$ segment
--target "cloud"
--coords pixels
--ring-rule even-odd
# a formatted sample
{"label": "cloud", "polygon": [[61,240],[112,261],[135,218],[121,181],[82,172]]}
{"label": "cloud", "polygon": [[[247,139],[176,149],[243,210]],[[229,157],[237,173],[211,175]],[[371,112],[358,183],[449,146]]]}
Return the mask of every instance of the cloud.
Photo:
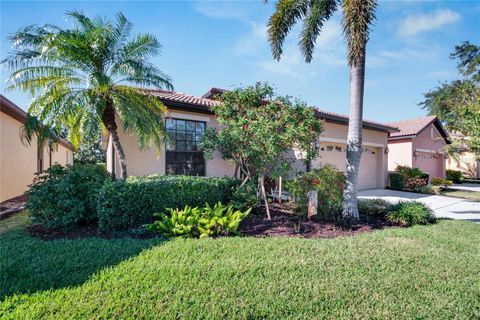
{"label": "cloud", "polygon": [[235,48],[235,53],[242,55],[253,55],[262,50],[263,49],[268,48],[267,31],[267,27],[265,23],[260,23],[253,21],[249,22],[251,28],[250,33],[246,36],[240,38]]}
{"label": "cloud", "polygon": [[243,21],[247,20],[247,14],[243,8],[235,3],[230,2],[204,1],[193,2],[193,8],[199,13],[208,17],[228,19],[234,19]]}
{"label": "cloud", "polygon": [[398,30],[398,34],[404,36],[408,36],[418,34],[418,33],[430,31],[438,29],[446,25],[454,23],[461,19],[461,15],[457,12],[452,10],[446,9],[437,10],[431,13],[415,15],[408,16],[401,22]]}

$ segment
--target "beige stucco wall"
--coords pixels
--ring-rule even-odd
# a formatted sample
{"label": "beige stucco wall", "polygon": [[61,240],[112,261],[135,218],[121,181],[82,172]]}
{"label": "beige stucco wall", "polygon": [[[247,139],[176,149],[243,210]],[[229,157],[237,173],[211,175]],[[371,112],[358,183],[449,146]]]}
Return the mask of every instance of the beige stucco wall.
{"label": "beige stucco wall", "polygon": [[477,159],[474,153],[470,152],[463,152],[454,157],[449,157],[446,162],[446,169],[457,170],[462,171],[464,176],[468,178],[480,178],[480,160]]}
{"label": "beige stucco wall", "polygon": [[[25,146],[20,139],[22,125],[24,124],[0,111],[0,202],[21,195],[28,189],[28,185],[32,183],[35,174],[37,170],[37,154],[36,139],[33,140],[30,146]],[[58,150],[52,151],[52,164],[57,163],[63,165],[73,163],[73,152],[67,149],[63,145],[58,145]],[[46,146],[43,151],[44,157],[44,169],[48,168],[49,164],[49,152]]]}
{"label": "beige stucco wall", "polygon": [[[165,174],[166,165],[165,162],[165,147],[158,151],[154,146],[143,150],[140,150],[136,137],[131,133],[124,131],[122,125],[119,123],[119,138],[124,150],[127,163],[128,176],[140,176],[154,174]],[[217,152],[212,160],[206,160],[206,176],[233,176],[235,167],[231,164],[221,158],[221,154]],[[168,116],[174,118],[189,120],[204,121],[207,128],[212,127],[216,128],[219,126],[213,115],[174,110],[170,110]],[[111,165],[112,149],[112,143],[110,138],[107,149],[107,170],[112,171]],[[116,163],[115,164],[115,174],[118,178],[120,172],[118,159],[115,154]]]}
{"label": "beige stucco wall", "polygon": [[[163,149],[158,153],[155,147],[148,148],[144,150],[140,150],[136,139],[133,134],[125,132],[119,124],[119,137],[125,152],[127,163],[128,175],[133,176],[139,176],[153,174],[165,174],[165,150]],[[363,134],[364,147],[368,147],[377,153],[376,164],[378,171],[376,175],[377,187],[381,188],[385,187],[387,180],[387,157],[384,151],[387,145],[388,133],[364,129]],[[348,126],[334,123],[324,123],[324,131],[320,138],[321,144],[341,143],[346,144]],[[206,176],[233,176],[234,172],[234,166],[222,159],[220,153],[216,153],[215,157],[211,160],[207,160],[206,167]],[[213,115],[209,115],[175,110],[170,110],[170,116],[174,118],[202,121],[206,122],[207,127],[219,127]],[[302,160],[293,161],[297,158],[293,151],[285,155],[293,164],[293,172],[305,171],[305,165]],[[111,139],[109,139],[107,150],[107,168],[111,173],[112,144]],[[345,168],[345,152],[337,160],[330,164],[340,169]],[[117,156],[115,154],[115,175],[119,177],[119,164]],[[319,157],[312,162],[312,168],[321,166],[322,162]],[[361,169],[369,167],[367,164],[361,163]],[[362,179],[362,173],[359,178]]]}
{"label": "beige stucco wall", "polygon": [[393,140],[389,142],[388,147],[389,150],[388,155],[388,171],[394,171],[397,166],[407,166],[412,167],[412,159],[413,155],[412,146],[412,139],[403,139],[401,140]]}
{"label": "beige stucco wall", "polygon": [[[387,156],[384,151],[387,146],[388,140],[388,133],[367,129],[363,129],[362,133],[363,137],[363,148],[366,153],[362,154],[359,173],[359,185],[360,189],[371,188],[385,188],[387,181]],[[323,131],[320,137],[320,148],[318,153],[318,157],[311,161],[311,168],[318,168],[327,163],[332,166],[340,170],[345,170],[346,162],[346,154],[345,150],[348,132],[348,125],[327,122],[323,122]],[[326,152],[325,146],[341,147],[343,152]],[[305,171],[305,165],[301,162],[296,162],[294,166],[295,171]]]}

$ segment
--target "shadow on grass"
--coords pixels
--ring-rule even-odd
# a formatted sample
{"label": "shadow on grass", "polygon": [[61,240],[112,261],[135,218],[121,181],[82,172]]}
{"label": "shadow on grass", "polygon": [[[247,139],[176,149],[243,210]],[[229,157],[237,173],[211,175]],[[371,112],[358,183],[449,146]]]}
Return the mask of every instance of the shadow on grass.
{"label": "shadow on grass", "polygon": [[0,235],[0,299],[3,300],[7,296],[15,294],[29,294],[40,291],[80,285],[86,281],[94,274],[105,268],[111,267],[137,255],[146,250],[165,241],[158,238],[146,239],[120,238],[106,240],[94,237],[72,240],[66,240],[44,241],[30,236],[25,230],[25,226],[6,231]]}

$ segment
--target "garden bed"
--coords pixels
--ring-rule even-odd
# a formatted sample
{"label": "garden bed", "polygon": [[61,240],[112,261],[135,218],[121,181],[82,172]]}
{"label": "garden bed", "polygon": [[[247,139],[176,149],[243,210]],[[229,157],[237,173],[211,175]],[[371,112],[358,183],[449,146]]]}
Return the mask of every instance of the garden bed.
{"label": "garden bed", "polygon": [[351,236],[362,233],[369,232],[385,228],[400,227],[399,225],[378,217],[365,215],[360,215],[360,221],[348,228],[346,228],[337,223],[329,221],[322,221],[315,217],[312,219],[303,218],[294,213],[288,205],[276,204],[272,204],[270,208],[272,220],[268,220],[263,207],[248,216],[240,225],[240,231],[244,236],[267,237],[275,237],[280,236],[289,237],[312,238],[333,238],[338,237]]}

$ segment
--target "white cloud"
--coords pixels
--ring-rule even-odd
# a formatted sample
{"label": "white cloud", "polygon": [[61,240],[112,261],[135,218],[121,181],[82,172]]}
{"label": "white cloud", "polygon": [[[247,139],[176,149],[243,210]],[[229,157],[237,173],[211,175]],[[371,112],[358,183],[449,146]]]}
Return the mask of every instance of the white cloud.
{"label": "white cloud", "polygon": [[247,14],[242,7],[232,2],[203,1],[193,2],[193,8],[198,12],[205,16],[217,18],[232,19],[242,20],[242,21],[247,19]]}
{"label": "white cloud", "polygon": [[423,32],[435,30],[440,28],[448,24],[452,24],[461,19],[461,15],[457,12],[452,10],[446,9],[442,9],[426,14],[412,15],[407,17],[401,22],[398,30],[398,34],[405,36],[414,35],[418,33]]}
{"label": "white cloud", "polygon": [[260,23],[251,21],[253,22],[249,22],[251,29],[250,33],[246,36],[239,39],[238,43],[235,48],[235,53],[242,55],[252,55],[256,54],[259,50],[263,48],[263,49],[268,47],[267,32],[267,27],[265,23]]}

